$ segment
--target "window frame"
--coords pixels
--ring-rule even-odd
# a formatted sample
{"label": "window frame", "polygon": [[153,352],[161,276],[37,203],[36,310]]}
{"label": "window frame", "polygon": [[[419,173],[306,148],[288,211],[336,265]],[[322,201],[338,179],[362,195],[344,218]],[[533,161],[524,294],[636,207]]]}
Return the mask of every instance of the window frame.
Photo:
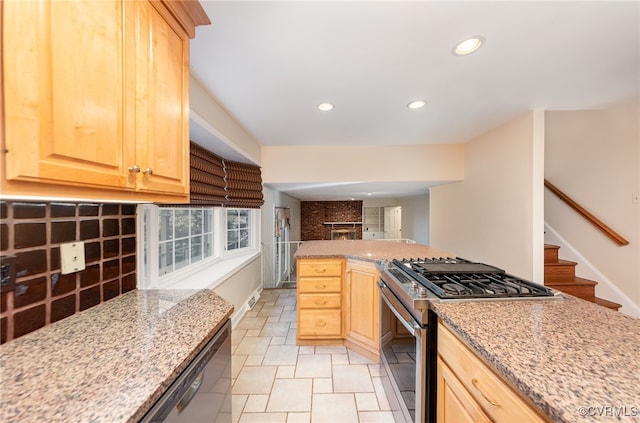
{"label": "window frame", "polygon": [[[260,252],[259,240],[260,232],[260,209],[227,208],[223,207],[203,207],[211,210],[212,247],[212,255],[208,257],[163,275],[159,275],[159,252],[160,210],[166,208],[151,204],[138,204],[137,227],[138,231],[137,246],[138,289],[175,289],[199,287],[204,288],[216,283],[216,270],[220,269],[221,275],[229,271],[228,266],[237,264],[242,265],[244,256],[250,260]],[[227,210],[249,210],[249,246],[239,249],[227,251]],[[207,281],[202,283],[194,282],[201,279]],[[178,210],[184,207],[176,206]]]}

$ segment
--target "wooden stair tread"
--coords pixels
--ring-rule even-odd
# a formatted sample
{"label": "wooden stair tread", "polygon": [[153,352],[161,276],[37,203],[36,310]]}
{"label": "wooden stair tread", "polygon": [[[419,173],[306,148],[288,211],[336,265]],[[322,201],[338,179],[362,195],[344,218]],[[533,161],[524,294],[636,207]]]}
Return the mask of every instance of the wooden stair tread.
{"label": "wooden stair tread", "polygon": [[545,266],[576,266],[578,262],[574,262],[572,261],[559,259],[558,262],[545,263]]}
{"label": "wooden stair tread", "polygon": [[612,309],[617,311],[621,306],[620,304],[604,299],[597,297],[595,299],[595,303],[602,306]]}
{"label": "wooden stair tread", "polygon": [[577,277],[573,277],[575,278],[571,281],[561,281],[545,280],[545,286],[560,285],[575,285],[594,286],[598,284],[598,282],[591,280],[583,278]]}
{"label": "wooden stair tread", "polygon": [[560,246],[551,244],[544,244],[544,248],[547,249],[556,249],[556,250],[560,248]]}

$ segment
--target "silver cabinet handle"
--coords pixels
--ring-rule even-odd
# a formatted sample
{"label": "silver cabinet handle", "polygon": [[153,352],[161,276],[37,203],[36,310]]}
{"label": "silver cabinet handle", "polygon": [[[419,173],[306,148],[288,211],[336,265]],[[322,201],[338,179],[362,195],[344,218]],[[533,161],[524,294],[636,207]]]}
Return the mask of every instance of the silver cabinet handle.
{"label": "silver cabinet handle", "polygon": [[141,173],[151,175],[153,174],[153,169],[149,167],[150,168],[148,168]]}
{"label": "silver cabinet handle", "polygon": [[128,172],[139,173],[141,169],[140,168],[138,165],[135,165],[128,168]]}

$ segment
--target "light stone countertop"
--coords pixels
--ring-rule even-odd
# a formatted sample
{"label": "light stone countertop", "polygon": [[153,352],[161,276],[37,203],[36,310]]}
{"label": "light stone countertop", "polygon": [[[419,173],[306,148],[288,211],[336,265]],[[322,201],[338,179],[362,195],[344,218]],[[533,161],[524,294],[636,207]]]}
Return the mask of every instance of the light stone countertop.
{"label": "light stone countertop", "polygon": [[233,305],[209,290],[192,291],[182,290],[134,290],[119,297],[67,318],[0,346],[0,421],[4,423],[13,422],[136,422],[144,415],[211,337],[221,328],[233,311]]}
{"label": "light stone countertop", "polygon": [[[461,338],[499,374],[555,422],[567,423],[605,421],[640,422],[640,320],[563,293],[564,299],[554,300],[490,301],[466,302],[433,302],[431,307]],[[296,258],[343,258],[370,261],[389,260],[393,258],[444,257],[452,255],[424,245],[377,241],[305,241],[296,252]]]}

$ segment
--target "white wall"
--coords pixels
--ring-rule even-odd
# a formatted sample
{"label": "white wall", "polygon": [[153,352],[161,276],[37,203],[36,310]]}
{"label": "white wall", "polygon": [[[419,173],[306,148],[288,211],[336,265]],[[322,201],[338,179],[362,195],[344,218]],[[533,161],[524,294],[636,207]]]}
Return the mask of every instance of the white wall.
{"label": "white wall", "polygon": [[430,241],[429,218],[429,210],[430,198],[428,192],[423,195],[411,197],[397,198],[397,205],[402,207],[402,233],[403,238],[412,239],[418,243],[428,245]]}
{"label": "white wall", "polygon": [[[637,306],[640,305],[640,205],[632,202],[632,197],[640,192],[640,109],[638,98],[631,101],[616,105],[604,110],[580,111],[552,111],[546,113],[546,134],[545,177],[586,209],[628,240],[630,244],[622,247],[607,238],[547,190],[545,194],[545,220],[563,238]],[[624,302],[619,298],[602,295],[603,284],[601,280],[596,288],[596,295],[618,302]],[[577,265],[576,271],[581,277],[588,267]]]}
{"label": "white wall", "polygon": [[538,132],[534,135],[534,129],[540,126],[539,120],[541,113],[532,111],[516,119],[470,141],[464,145],[464,181],[432,187],[430,191],[430,245],[461,257],[484,262],[503,268],[510,273],[541,283],[543,264],[540,259],[543,252],[542,236],[535,237],[535,232],[543,233],[543,203],[535,188],[543,183],[542,179],[534,181],[534,166],[541,167],[539,150],[543,141]]}

